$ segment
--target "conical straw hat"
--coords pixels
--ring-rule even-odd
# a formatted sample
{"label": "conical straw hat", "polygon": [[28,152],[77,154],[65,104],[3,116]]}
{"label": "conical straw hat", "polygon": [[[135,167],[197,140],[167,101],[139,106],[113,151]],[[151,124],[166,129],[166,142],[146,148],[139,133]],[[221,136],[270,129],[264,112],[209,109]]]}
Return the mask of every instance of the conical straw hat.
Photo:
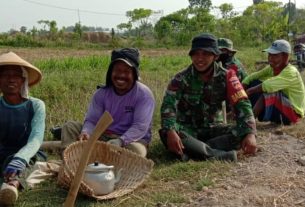
{"label": "conical straw hat", "polygon": [[13,52],[9,52],[1,55],[0,54],[0,69],[2,68],[1,66],[8,65],[15,65],[22,66],[27,70],[28,74],[28,85],[31,86],[35,85],[36,84],[41,80],[42,76],[41,71],[36,67],[31,64],[20,57]]}

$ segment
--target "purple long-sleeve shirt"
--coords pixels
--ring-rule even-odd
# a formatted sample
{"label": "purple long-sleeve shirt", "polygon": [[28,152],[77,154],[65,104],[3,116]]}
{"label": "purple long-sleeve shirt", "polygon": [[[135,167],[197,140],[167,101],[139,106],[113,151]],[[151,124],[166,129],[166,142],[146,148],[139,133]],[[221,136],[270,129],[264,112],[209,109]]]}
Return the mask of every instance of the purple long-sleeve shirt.
{"label": "purple long-sleeve shirt", "polygon": [[143,84],[137,81],[132,89],[127,94],[121,95],[116,94],[113,87],[106,87],[98,89],[93,96],[86,115],[82,131],[87,132],[90,136],[92,133],[94,128],[102,114],[106,111],[110,113],[114,120],[107,130],[119,135],[122,140],[124,145],[126,145],[132,142],[137,141],[142,139],[147,145],[151,140],[151,131],[152,119],[155,105],[155,101],[151,90]]}

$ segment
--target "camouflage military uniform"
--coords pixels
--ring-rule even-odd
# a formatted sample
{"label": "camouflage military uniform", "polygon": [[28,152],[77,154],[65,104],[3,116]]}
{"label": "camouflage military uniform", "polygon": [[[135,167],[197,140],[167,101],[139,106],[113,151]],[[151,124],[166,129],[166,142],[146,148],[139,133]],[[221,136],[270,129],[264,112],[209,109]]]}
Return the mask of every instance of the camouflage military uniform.
{"label": "camouflage military uniform", "polygon": [[224,64],[222,65],[227,69],[233,69],[236,73],[237,76],[240,81],[241,83],[242,81],[247,75],[247,73],[246,73],[243,65],[242,64],[237,58],[233,57],[232,58],[232,59]]}
{"label": "camouflage military uniform", "polygon": [[[251,106],[246,94],[241,85],[234,72],[230,72],[221,67],[218,63],[214,62],[214,74],[212,79],[205,83],[200,79],[199,74],[191,65],[186,69],[177,74],[171,81],[167,88],[161,108],[161,126],[160,135],[162,142],[166,145],[166,131],[173,129],[178,133],[184,145],[188,145],[183,141],[189,137],[194,138],[203,142],[214,148],[228,151],[234,149],[239,149],[241,140],[248,134],[256,132],[255,122]],[[228,126],[221,123],[217,123],[217,114],[221,109],[221,102],[227,99],[232,104],[236,117],[236,126]],[[188,151],[192,151],[192,149],[185,149]]]}
{"label": "camouflage military uniform", "polygon": [[223,67],[228,70],[231,69],[235,71],[237,76],[241,82],[247,75],[245,71],[244,67],[238,59],[234,56],[237,51],[233,48],[233,44],[232,40],[225,38],[220,38],[216,41],[218,41],[218,46],[220,50],[223,50],[218,59],[218,62],[222,62]]}

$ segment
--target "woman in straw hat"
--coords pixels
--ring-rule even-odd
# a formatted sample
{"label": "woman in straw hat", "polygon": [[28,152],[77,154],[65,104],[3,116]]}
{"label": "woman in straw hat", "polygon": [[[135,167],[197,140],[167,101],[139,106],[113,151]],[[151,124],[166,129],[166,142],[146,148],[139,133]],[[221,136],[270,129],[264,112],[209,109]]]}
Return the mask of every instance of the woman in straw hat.
{"label": "woman in straw hat", "polygon": [[42,76],[40,70],[18,56],[14,52],[10,52],[0,55],[0,91],[2,94],[0,98],[0,164],[2,175],[0,178],[1,187],[0,192],[0,205],[8,205],[12,204],[17,200],[18,194],[18,189],[25,188],[25,179],[31,170],[29,166],[31,166],[39,153],[39,149],[42,144],[45,126],[45,103],[37,98],[29,97],[28,93],[29,87],[35,85],[40,81]]}

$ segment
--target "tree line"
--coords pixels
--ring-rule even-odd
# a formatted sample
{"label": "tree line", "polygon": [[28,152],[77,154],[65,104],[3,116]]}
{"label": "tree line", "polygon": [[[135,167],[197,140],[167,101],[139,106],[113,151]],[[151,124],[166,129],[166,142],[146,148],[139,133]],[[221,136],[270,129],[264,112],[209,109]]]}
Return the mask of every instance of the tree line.
{"label": "tree line", "polygon": [[[286,4],[279,2],[259,0],[253,0],[253,4],[245,9],[241,14],[236,11],[232,4],[224,3],[217,7],[213,6],[211,0],[189,0],[188,7],[172,13],[155,20],[155,12],[150,9],[139,8],[126,12],[127,22],[122,23],[113,28],[91,27],[83,25],[79,22],[72,26],[58,29],[56,21],[42,20],[37,22],[44,27],[39,30],[34,27],[28,31],[26,27],[21,27],[19,31],[11,31],[0,35],[0,45],[25,46],[46,46],[46,42],[50,42],[54,45],[68,46],[75,42],[101,43],[105,46],[109,46],[114,47],[119,46],[130,45],[138,47],[168,47],[185,46],[189,44],[191,38],[195,35],[202,32],[209,32],[221,37],[226,37],[232,39],[238,46],[254,46],[280,38],[292,40],[298,36],[305,33],[305,15],[305,9],[296,8],[294,3],[290,2]],[[219,12],[220,16],[212,15],[215,10]]]}

